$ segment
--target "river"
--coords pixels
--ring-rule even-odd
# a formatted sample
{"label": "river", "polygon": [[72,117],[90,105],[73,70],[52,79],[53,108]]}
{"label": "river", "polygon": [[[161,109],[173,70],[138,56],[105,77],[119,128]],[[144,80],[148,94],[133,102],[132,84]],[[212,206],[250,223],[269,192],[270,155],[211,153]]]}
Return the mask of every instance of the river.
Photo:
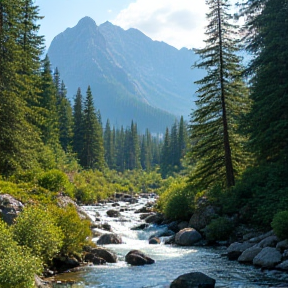
{"label": "river", "polygon": [[[213,248],[209,247],[180,247],[162,244],[158,245],[149,245],[148,241],[149,237],[168,227],[164,226],[151,226],[142,231],[134,231],[130,229],[143,222],[134,211],[145,205],[148,199],[140,199],[138,204],[129,205],[129,211],[121,212],[121,218],[111,218],[106,215],[106,211],[111,208],[111,204],[100,206],[88,206],[83,207],[93,220],[95,219],[95,213],[99,212],[102,223],[106,222],[110,224],[114,233],[121,235],[125,244],[111,245],[104,245],[118,254],[118,263],[87,267],[85,270],[73,273],[68,273],[57,276],[56,280],[75,280],[78,284],[72,287],[94,288],[98,287],[109,288],[168,288],[171,282],[180,275],[191,272],[202,272],[216,280],[216,287],[220,288],[256,288],[273,287],[284,283],[288,283],[288,274],[276,271],[262,271],[252,266],[239,264],[237,261],[229,261],[226,257],[220,256],[225,252],[225,248],[221,247]],[[126,264],[124,260],[125,255],[132,249],[141,250],[150,257],[157,261],[155,264],[142,266],[131,266]],[[119,202],[122,207],[127,205],[127,203]],[[98,241],[95,237],[94,241]]]}

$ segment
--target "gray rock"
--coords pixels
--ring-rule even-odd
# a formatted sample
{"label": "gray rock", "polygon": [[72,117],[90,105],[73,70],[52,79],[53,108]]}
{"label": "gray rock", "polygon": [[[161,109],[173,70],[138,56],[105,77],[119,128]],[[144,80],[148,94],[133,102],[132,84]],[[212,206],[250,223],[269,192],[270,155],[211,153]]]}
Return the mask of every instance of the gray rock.
{"label": "gray rock", "polygon": [[111,233],[112,234],[105,234],[101,235],[97,242],[97,244],[101,245],[112,244],[121,244],[123,243],[122,239],[119,235]]}
{"label": "gray rock", "polygon": [[288,260],[288,249],[287,249],[283,251],[282,257],[282,261]]}
{"label": "gray rock", "polygon": [[193,273],[188,273],[180,276],[171,283],[170,288],[197,288],[201,287],[210,288],[214,288],[215,286],[216,280],[200,272],[191,272]]}
{"label": "gray rock", "polygon": [[133,266],[141,266],[147,264],[151,264],[155,263],[155,260],[152,259],[142,252],[138,250],[131,250],[125,257],[125,261],[129,264]]}
{"label": "gray rock", "polygon": [[176,233],[180,231],[182,229],[179,229],[178,225],[178,221],[172,221],[174,222],[170,222],[167,227],[170,231],[171,230]]}
{"label": "gray rock", "polygon": [[182,246],[191,246],[202,239],[202,237],[200,233],[193,228],[185,228],[177,233],[175,236],[175,243]]}
{"label": "gray rock", "polygon": [[149,244],[160,244],[161,242],[161,241],[158,237],[154,237],[150,239],[149,240]]}
{"label": "gray rock", "polygon": [[175,244],[175,235],[174,235],[172,236],[171,236],[164,240],[164,244],[166,245]]}
{"label": "gray rock", "polygon": [[262,248],[269,247],[276,247],[277,244],[279,240],[277,236],[270,236],[266,238],[265,238],[258,243],[258,246]]}
{"label": "gray rock", "polygon": [[134,213],[147,213],[152,212],[152,209],[145,206],[135,211]]}
{"label": "gray rock", "polygon": [[140,224],[136,226],[131,228],[131,230],[143,230],[149,226],[149,224],[145,223],[141,224]]}
{"label": "gray rock", "polygon": [[262,248],[256,246],[252,246],[254,247],[251,247],[242,252],[243,253],[239,256],[238,261],[241,263],[252,263],[254,258],[261,252]]}
{"label": "gray rock", "polygon": [[246,242],[242,243],[236,242],[234,243],[232,243],[227,249],[227,255],[229,260],[237,260],[242,253],[242,252],[251,247],[255,245],[252,243]]}
{"label": "gray rock", "polygon": [[112,210],[109,210],[105,213],[110,217],[120,217],[121,215],[121,213],[119,211],[111,209]]}
{"label": "gray rock", "polygon": [[209,224],[211,220],[217,213],[216,214],[216,209],[212,206],[205,206],[196,210],[195,212],[190,219],[189,223],[189,227],[191,227],[199,231],[204,228]]}
{"label": "gray rock", "polygon": [[243,240],[246,241],[252,239],[250,238],[254,238],[260,236],[260,233],[258,232],[253,231],[248,233],[244,235],[243,236]]}
{"label": "gray rock", "polygon": [[102,247],[99,247],[92,249],[90,253],[91,253],[97,257],[99,257],[105,260],[106,262],[111,263],[116,263],[117,261],[117,255],[113,252],[107,249],[101,248]]}
{"label": "gray rock", "polygon": [[274,234],[272,230],[268,232],[259,236],[252,238],[248,241],[251,243],[258,243],[264,239],[270,236],[274,236]]}
{"label": "gray rock", "polygon": [[143,213],[139,215],[141,216],[139,216],[141,220],[143,220],[150,216],[155,215],[156,214],[152,212],[150,213]]}
{"label": "gray rock", "polygon": [[4,195],[0,195],[0,218],[9,225],[13,224],[14,220],[17,216],[22,210],[24,206],[21,202],[12,197],[13,196],[6,194],[2,194]]}
{"label": "gray rock", "polygon": [[145,217],[145,221],[146,223],[155,224],[160,224],[164,219],[163,215],[158,213],[157,214],[151,215],[146,218]]}
{"label": "gray rock", "polygon": [[85,262],[90,262],[94,264],[95,265],[101,265],[106,264],[106,262],[103,258],[99,257],[98,257],[92,253],[90,252],[88,253],[86,253],[84,259]]}
{"label": "gray rock", "polygon": [[278,242],[276,246],[277,249],[283,251],[287,249],[288,249],[288,241],[286,238],[285,240]]}
{"label": "gray rock", "polygon": [[253,264],[257,266],[259,266],[263,268],[273,268],[281,262],[282,255],[281,254],[276,248],[268,247],[264,248],[263,248],[259,254],[253,259]]}
{"label": "gray rock", "polygon": [[286,260],[276,266],[275,268],[281,270],[288,271],[288,260]]}
{"label": "gray rock", "polygon": [[181,230],[189,227],[189,222],[185,221],[181,221],[178,225],[179,232]]}

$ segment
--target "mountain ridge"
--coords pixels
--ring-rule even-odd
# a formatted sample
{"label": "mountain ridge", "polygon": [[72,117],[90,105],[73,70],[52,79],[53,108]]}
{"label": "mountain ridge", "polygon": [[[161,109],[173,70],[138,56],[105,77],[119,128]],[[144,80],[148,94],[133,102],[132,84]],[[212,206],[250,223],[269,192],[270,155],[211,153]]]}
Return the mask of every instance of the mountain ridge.
{"label": "mountain ridge", "polygon": [[[91,17],[84,17],[73,28],[68,28],[54,38],[48,50],[48,54],[53,67],[58,67],[62,78],[67,86],[68,96],[75,95],[79,86],[84,94],[89,84],[93,94],[96,107],[101,110],[103,119],[109,118],[113,125],[129,125],[132,119],[137,122],[141,130],[148,128],[153,132],[164,132],[166,126],[170,126],[180,114],[187,118],[193,105],[193,81],[190,66],[195,62],[195,54],[190,50],[184,48],[180,50],[163,42],[152,40],[139,30],[132,28],[125,30],[107,21],[99,26]],[[189,85],[191,83],[191,91]]]}

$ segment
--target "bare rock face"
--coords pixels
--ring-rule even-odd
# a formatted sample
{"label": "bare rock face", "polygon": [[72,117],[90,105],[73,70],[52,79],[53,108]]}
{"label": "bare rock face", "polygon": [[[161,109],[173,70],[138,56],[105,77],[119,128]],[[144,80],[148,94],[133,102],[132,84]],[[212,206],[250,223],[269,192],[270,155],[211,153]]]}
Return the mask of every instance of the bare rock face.
{"label": "bare rock face", "polygon": [[253,264],[257,266],[259,266],[263,268],[267,268],[269,269],[273,268],[278,264],[281,262],[282,256],[280,252],[275,248],[269,247],[265,247],[267,248],[263,248],[259,254],[253,259]]}
{"label": "bare rock face", "polygon": [[152,264],[155,263],[155,260],[152,259],[142,252],[138,250],[131,250],[125,257],[125,261],[129,264],[133,266],[140,266],[148,264]]}
{"label": "bare rock face", "polygon": [[202,239],[202,237],[200,233],[193,228],[185,228],[178,232],[175,237],[175,243],[182,246],[191,246]]}
{"label": "bare rock face", "polygon": [[201,287],[210,288],[214,288],[215,286],[216,280],[200,272],[191,272],[193,273],[188,273],[180,276],[171,283],[170,288],[197,288]]}
{"label": "bare rock face", "polygon": [[9,225],[13,224],[14,220],[17,216],[22,210],[24,206],[21,202],[17,200],[10,195],[6,194],[2,194],[1,196],[0,194],[0,218]]}
{"label": "bare rock face", "polygon": [[97,242],[98,245],[115,244],[121,244],[123,243],[122,239],[119,235],[111,233],[112,234],[105,234],[101,235]]}

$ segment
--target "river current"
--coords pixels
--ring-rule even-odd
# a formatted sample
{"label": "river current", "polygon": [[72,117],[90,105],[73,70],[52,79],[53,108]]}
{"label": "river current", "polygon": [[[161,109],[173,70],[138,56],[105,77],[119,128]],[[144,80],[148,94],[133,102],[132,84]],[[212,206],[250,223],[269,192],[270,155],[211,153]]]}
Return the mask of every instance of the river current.
{"label": "river current", "polygon": [[[125,244],[109,245],[105,245],[105,247],[115,252],[118,257],[118,263],[98,266],[91,266],[81,271],[73,273],[68,273],[57,276],[57,280],[75,280],[78,284],[72,287],[94,288],[98,287],[107,288],[168,288],[173,280],[183,274],[191,272],[201,272],[215,279],[217,288],[258,288],[275,287],[280,284],[288,283],[288,274],[276,271],[262,271],[252,266],[239,264],[237,261],[229,261],[226,257],[220,256],[225,252],[225,248],[189,247],[182,247],[162,244],[158,245],[149,245],[148,241],[149,237],[167,229],[167,226],[158,226],[152,225],[144,230],[136,231],[130,229],[144,222],[133,212],[140,208],[149,200],[141,198],[138,204],[128,205],[129,211],[121,212],[121,218],[111,218],[107,216],[106,211],[112,208],[110,204],[99,206],[88,206],[83,207],[93,220],[95,219],[95,213],[98,212],[102,223],[108,223],[111,225],[113,232],[121,236]],[[140,250],[156,261],[156,264],[141,266],[130,266],[124,260],[125,255],[132,249]],[[127,206],[127,203],[119,202],[121,206]],[[106,233],[108,232],[99,230],[99,232]],[[97,242],[97,237],[92,240]]]}

